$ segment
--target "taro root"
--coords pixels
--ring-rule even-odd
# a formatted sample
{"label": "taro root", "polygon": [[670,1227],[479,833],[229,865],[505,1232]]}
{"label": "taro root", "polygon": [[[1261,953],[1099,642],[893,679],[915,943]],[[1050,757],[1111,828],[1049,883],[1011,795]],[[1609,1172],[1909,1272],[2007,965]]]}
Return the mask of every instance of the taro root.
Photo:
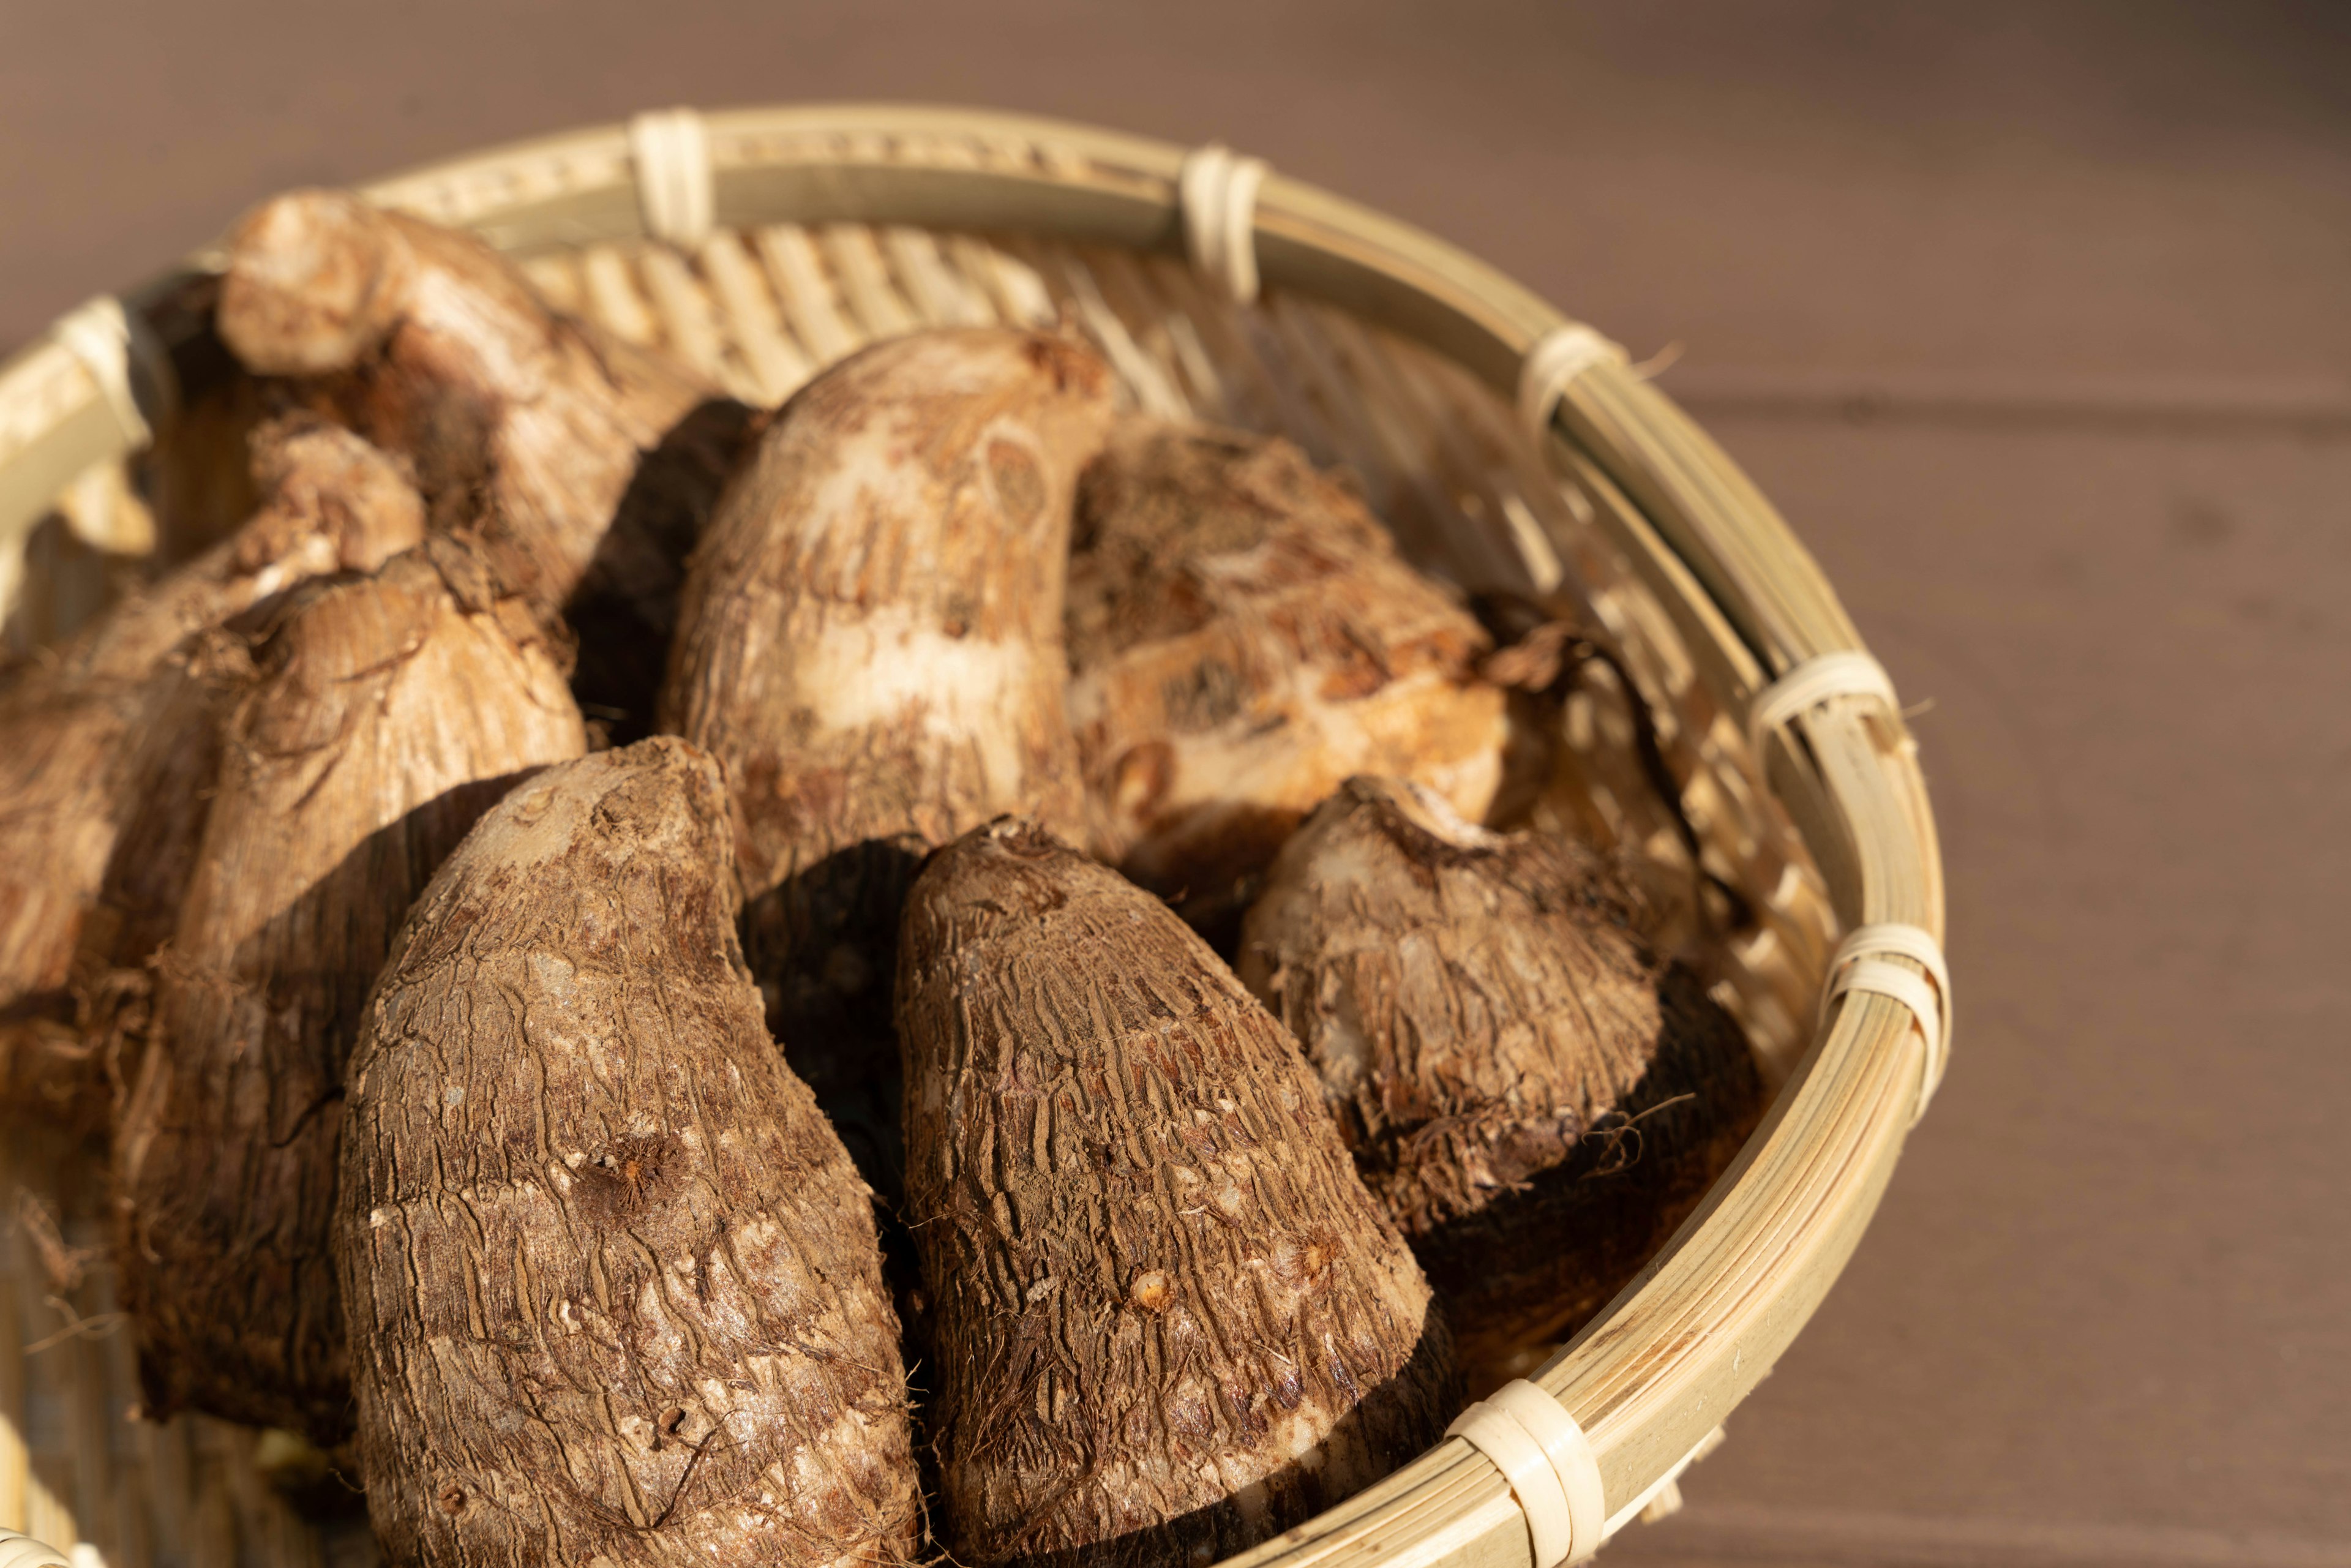
{"label": "taro root", "polygon": [[242,644],[214,631],[302,580],[340,570],[371,570],[423,538],[423,506],[398,466],[355,436],[314,420],[293,418],[261,426],[252,444],[251,467],[262,507],[233,538],[117,606],[56,653],[26,663],[0,687],[0,1103],[11,1113],[87,1124],[103,1117],[105,1096],[89,1019],[78,1017],[73,981],[141,963],[168,935],[192,862],[217,754],[214,734],[224,702],[245,667]]}
{"label": "taro root", "polygon": [[776,1051],[737,943],[730,816],[718,767],[692,746],[663,737],[542,773],[486,814],[415,905],[374,997],[351,1073],[335,1246],[350,1327],[361,1460],[373,1522],[392,1562],[422,1564],[872,1564],[912,1562],[920,1520],[896,1320],[883,1285],[869,1203],[841,1144]]}
{"label": "taro root", "polygon": [[1028,810],[1064,831],[1080,827],[1082,801],[1066,712],[1061,616],[1073,476],[1109,426],[1113,382],[1092,353],[1052,333],[989,329],[922,332],[873,346],[813,381],[785,407],[725,497],[690,570],[660,726],[708,749],[726,767],[737,814],[747,955],[791,1062],[826,1100],[891,1064],[886,1033],[898,911],[923,854],[1005,811]]}
{"label": "taro root", "polygon": [[172,944],[160,955],[149,1039],[114,1128],[120,1291],[141,1333],[147,1400],[158,1416],[185,1405],[250,1424],[289,1427],[330,1445],[350,1427],[349,1393],[329,1244],[345,1063],[367,995],[412,900],[477,816],[523,772],[580,754],[584,727],[563,682],[563,662],[519,600],[502,594],[476,555],[437,538],[366,578],[308,585],[258,652],[259,675],[225,723],[219,776]]}
{"label": "taro root", "polygon": [[1006,820],[976,831],[933,858],[909,896],[901,946],[897,1019],[906,1061],[907,1204],[927,1292],[932,1412],[949,1551],[963,1563],[1178,1564],[1217,1560],[1301,1521],[1418,1454],[1454,1412],[1450,1343],[1412,1255],[1358,1176],[1294,1043],[1164,904],[1027,823]]}
{"label": "taro root", "polygon": [[1224,943],[1264,869],[1295,825],[1349,774],[1370,771],[1413,778],[1438,790],[1467,818],[1481,818],[1499,785],[1507,732],[1504,695],[1474,674],[1489,641],[1474,619],[1398,558],[1391,539],[1354,495],[1283,440],[1139,419],[1128,422],[1081,480],[1069,597],[1068,642],[1074,675],[1070,702],[1093,811],[1094,850]]}
{"label": "taro root", "polygon": [[1570,841],[1541,834],[1495,834],[1465,823],[1431,792],[1404,781],[1351,779],[1285,846],[1243,928],[1239,975],[1301,1042],[1364,1178],[1411,1242],[1447,1312],[1473,1383],[1526,1347],[1562,1338],[1609,1301],[1687,1215],[1743,1143],[1761,1112],[1761,1086],[1743,1036],[1686,967],[1660,962],[1637,936],[1637,905],[1607,863]]}
{"label": "taro root", "polygon": [[412,456],[425,491],[450,521],[478,520],[503,577],[514,587],[564,610],[581,632],[577,690],[630,731],[649,719],[684,559],[733,460],[747,413],[678,365],[549,308],[518,269],[475,237],[371,205],[346,192],[306,191],[277,197],[248,214],[231,237],[217,311],[218,332],[239,360],[256,374],[298,378],[298,390],[381,445]]}

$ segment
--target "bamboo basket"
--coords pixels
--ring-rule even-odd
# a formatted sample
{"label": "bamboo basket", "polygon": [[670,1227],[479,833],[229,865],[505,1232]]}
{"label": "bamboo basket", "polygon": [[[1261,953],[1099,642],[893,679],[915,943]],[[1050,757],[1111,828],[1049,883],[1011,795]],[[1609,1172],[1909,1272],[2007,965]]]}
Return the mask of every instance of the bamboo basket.
{"label": "bamboo basket", "polygon": [[[1779,1096],[1737,1162],[1644,1272],[1565,1344],[1531,1348],[1521,1370],[1573,1416],[1595,1459],[1608,1530],[1676,1502],[1675,1479],[1807,1322],[1858,1240],[1937,1074],[1936,1021],[1868,988],[1818,1006],[1839,933],[1889,922],[1942,936],[1939,852],[1914,745],[1890,700],[1838,686],[1788,705],[1785,675],[1861,646],[1832,590],[1776,512],[1715,444],[1618,356],[1589,356],[1535,431],[1511,406],[1531,350],[1573,327],[1542,299],[1430,235],[1273,172],[1240,215],[1238,262],[1202,269],[1182,149],[1097,130],[987,112],[881,105],[660,114],[472,155],[371,186],[372,200],[474,230],[518,257],[551,300],[696,366],[746,402],[772,405],[827,363],[873,340],[927,323],[1067,321],[1098,344],[1139,406],[1287,434],[1322,464],[1344,464],[1422,569],[1468,590],[1509,589],[1567,607],[1621,644],[1634,692],[1600,681],[1571,705],[1567,810],[1584,831],[1670,859],[1685,853],[1633,753],[1629,703],[1648,707],[1710,871],[1742,892],[1757,921],[1701,956]],[[373,1561],[363,1522],[308,1523],[265,1478],[284,1440],[201,1418],[137,1421],[133,1355],[109,1292],[101,1160],[48,1133],[21,1132],[0,1151],[0,1525],[63,1547],[56,1557],[0,1538],[0,1562],[308,1566]],[[192,554],[236,520],[235,487],[190,477],[174,452],[216,436],[234,413],[230,367],[204,325],[213,258],[202,254],[141,289],[79,310],[0,368],[0,597],[13,654],[62,637],[130,584]],[[1538,1568],[1528,1515],[1497,1464],[1457,1437],[1367,1491],[1222,1568]],[[1231,273],[1253,260],[1264,291],[1242,305]]]}

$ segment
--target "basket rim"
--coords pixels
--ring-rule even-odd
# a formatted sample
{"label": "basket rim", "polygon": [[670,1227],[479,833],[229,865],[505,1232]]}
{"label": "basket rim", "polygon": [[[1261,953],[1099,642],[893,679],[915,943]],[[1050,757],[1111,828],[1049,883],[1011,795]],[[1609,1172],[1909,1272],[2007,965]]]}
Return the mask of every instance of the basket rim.
{"label": "basket rim", "polygon": [[[1793,1341],[1858,1242],[1902,1149],[1926,1068],[1924,1038],[1898,1001],[1858,992],[1832,1011],[1744,1152],[1648,1266],[1532,1378],[1582,1425],[1598,1464],[1614,1526],[1666,1485]],[[1181,255],[1178,175],[1186,150],[1148,138],[1040,117],[921,104],[845,102],[739,108],[704,113],[716,225],[847,222],[1016,232]],[[1676,622],[1714,699],[1729,714],[1746,715],[1770,683],[1814,657],[1865,649],[1824,576],[1768,501],[1709,438],[1658,390],[1613,362],[1579,374],[1560,399],[1541,443],[1552,470],[1594,495],[1600,522]],[[1259,266],[1268,284],[1313,294],[1420,340],[1510,395],[1529,350],[1573,319],[1497,269],[1422,230],[1276,171],[1263,182],[1253,219]],[[1839,696],[1770,731],[1759,761],[1819,865],[1844,926],[1896,922],[1944,935],[1940,852],[1913,739],[1890,705]],[[439,161],[361,187],[371,200],[472,230],[517,255],[647,235],[627,124],[603,124],[510,142]],[[1526,1521],[1499,1469],[1464,1440],[1450,1437],[1381,1483],[1220,1568],[1301,1568],[1528,1561]],[[141,419],[56,329],[0,363],[0,545],[7,545],[89,466],[122,458],[170,413],[169,376],[129,377]],[[133,325],[172,330],[157,308],[220,262],[203,250],[122,298]]]}

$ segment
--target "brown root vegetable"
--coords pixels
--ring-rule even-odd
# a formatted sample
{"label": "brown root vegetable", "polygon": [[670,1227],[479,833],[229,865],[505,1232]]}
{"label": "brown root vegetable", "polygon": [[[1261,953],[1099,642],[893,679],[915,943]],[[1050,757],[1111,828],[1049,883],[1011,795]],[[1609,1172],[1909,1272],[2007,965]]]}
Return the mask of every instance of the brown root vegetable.
{"label": "brown root vegetable", "polygon": [[373,1000],[351,1074],[336,1247],[351,1327],[361,1457],[374,1523],[392,1562],[422,1564],[877,1564],[913,1561],[919,1506],[895,1318],[883,1286],[869,1203],[840,1143],[773,1048],[737,942],[729,809],[715,762],[665,737],[584,758],[525,784],[485,817],[416,905]]}
{"label": "brown root vegetable", "polygon": [[1607,1301],[1680,1223],[1741,1145],[1761,1112],[1761,1086],[1744,1038],[1687,967],[1658,961],[1635,935],[1635,904],[1604,862],[1569,841],[1541,834],[1494,834],[1464,823],[1433,793],[1402,781],[1357,777],[1316,811],[1284,849],[1244,925],[1239,975],[1302,1042],[1365,1179],[1407,1237],[1444,1303],[1472,1378],[1526,1346],[1563,1337]]}
{"label": "brown root vegetable", "polygon": [[1066,713],[1061,619],[1072,483],[1111,421],[1112,376],[1093,354],[1051,333],[988,329],[933,331],[889,340],[844,361],[803,389],[780,414],[726,494],[690,570],[660,726],[706,747],[726,766],[736,801],[747,954],[791,1061],[824,1094],[870,1064],[825,1059],[834,1036],[885,1039],[897,913],[922,854],[1004,811],[1027,810],[1068,831],[1081,824],[1081,797]]}
{"label": "brown root vegetable", "polygon": [[302,378],[307,392],[374,442],[413,458],[425,491],[456,517],[478,516],[506,580],[566,612],[581,632],[580,695],[640,727],[649,719],[684,559],[733,460],[747,413],[682,368],[546,307],[520,271],[476,237],[373,206],[349,193],[313,191],[280,195],[249,214],[231,237],[216,319],[220,334],[245,366],[260,374]]}
{"label": "brown root vegetable", "polygon": [[930,1301],[927,1341],[937,1394],[931,1413],[951,1551],[967,1563],[1173,1564],[1213,1561],[1290,1527],[1409,1459],[1437,1437],[1454,1407],[1449,1342],[1416,1262],[1358,1176],[1295,1046],[1195,934],[1155,899],[1028,824],[1007,820],[976,831],[933,858],[908,899],[898,985],[899,1030],[906,1059],[907,1204]]}
{"label": "brown root vegetable", "polygon": [[77,1017],[74,974],[141,964],[168,934],[190,868],[217,756],[214,728],[244,667],[242,644],[205,634],[304,580],[338,570],[371,570],[423,538],[423,505],[398,465],[350,433],[298,416],[262,426],[252,444],[253,479],[264,504],[235,535],[152,587],[134,594],[61,649],[18,670],[0,690],[0,1103],[15,1113],[86,1122],[103,1115],[104,1098],[87,1017]]}
{"label": "brown root vegetable", "polygon": [[120,1290],[141,1334],[147,1396],[158,1415],[186,1405],[246,1423],[290,1427],[329,1445],[349,1428],[350,1399],[328,1242],[345,1061],[360,1020],[361,1006],[413,898],[479,814],[525,771],[581,754],[584,727],[563,682],[563,661],[519,600],[500,593],[477,556],[439,538],[365,578],[308,586],[259,651],[260,674],[225,724],[219,776],[173,937],[160,957],[149,1040],[114,1128]]}
{"label": "brown root vegetable", "polygon": [[1282,440],[1138,419],[1128,423],[1081,480],[1068,610],[1072,713],[1095,820],[1094,849],[1209,932],[1226,934],[1287,834],[1349,774],[1372,771],[1413,778],[1437,790],[1465,817],[1479,819],[1498,789],[1507,733],[1504,694],[1477,678],[1474,665],[1489,642],[1475,620],[1399,559],[1389,538],[1356,497]]}

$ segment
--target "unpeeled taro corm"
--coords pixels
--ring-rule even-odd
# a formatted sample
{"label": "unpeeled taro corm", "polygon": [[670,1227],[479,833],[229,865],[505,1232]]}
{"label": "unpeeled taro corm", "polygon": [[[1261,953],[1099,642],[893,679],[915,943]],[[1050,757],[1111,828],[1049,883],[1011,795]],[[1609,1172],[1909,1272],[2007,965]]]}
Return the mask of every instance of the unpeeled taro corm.
{"label": "unpeeled taro corm", "polygon": [[1093,851],[1223,940],[1289,831],[1349,774],[1376,772],[1416,779],[1476,821],[1496,796],[1508,732],[1503,692],[1478,678],[1474,664],[1490,644],[1475,619],[1407,564],[1357,496],[1281,439],[1136,417],[1126,422],[1081,480],[1070,586],[1071,707],[1093,814]]}
{"label": "unpeeled taro corm", "polygon": [[1286,844],[1243,926],[1239,975],[1301,1043],[1368,1184],[1408,1238],[1447,1308],[1473,1382],[1528,1347],[1563,1337],[1604,1304],[1671,1234],[1743,1144],[1762,1109],[1761,1085],[1742,1033],[1687,967],[1659,960],[1636,934],[1636,904],[1608,864],[1572,841],[1538,833],[1494,834],[1461,821],[1434,794],[1405,781],[1352,779]]}
{"label": "unpeeled taro corm", "polygon": [[1111,372],[1092,352],[1053,332],[975,328],[918,333],[874,345],[806,385],[775,419],[727,492],[692,564],[662,707],[662,727],[710,750],[726,768],[737,817],[747,955],[789,1059],[840,1116],[840,1095],[895,1067],[887,1036],[893,949],[904,894],[924,853],[1002,812],[1025,810],[1072,832],[1081,821],[1081,794],[1066,713],[1061,617],[1072,483],[1111,420]]}
{"label": "unpeeled taro corm", "polygon": [[139,989],[144,961],[169,935],[192,864],[218,758],[216,733],[224,707],[250,669],[242,641],[219,630],[267,601],[324,573],[372,570],[423,537],[424,507],[401,466],[349,432],[298,415],[256,429],[248,456],[261,507],[232,537],[120,602],[60,648],[23,664],[0,689],[0,1111],[83,1128],[105,1117],[105,1080],[99,1057],[125,984]]}
{"label": "unpeeled taro corm", "polygon": [[682,741],[661,737],[541,773],[486,814],[415,905],[385,970],[351,1066],[336,1248],[350,1327],[360,1458],[374,1529],[393,1561],[435,1568],[587,1564],[888,1565],[914,1561],[921,1518],[896,1320],[883,1285],[869,1200],[842,1146],[770,1040],[737,943],[729,811],[716,763]]}
{"label": "unpeeled taro corm", "polygon": [[1410,1459],[1437,1438],[1455,1407],[1450,1343],[1412,1255],[1359,1178],[1295,1044],[1164,904],[1031,825],[1010,818],[975,831],[933,857],[907,900],[896,1003],[906,1070],[907,1208],[929,1300],[925,1340],[946,1546],[961,1563],[1173,1567],[1226,1557],[1298,1523]]}
{"label": "unpeeled taro corm", "polygon": [[582,633],[576,690],[622,734],[649,723],[685,560],[737,451],[747,413],[673,360],[635,348],[595,325],[550,309],[517,267],[480,239],[336,191],[299,191],[271,199],[246,216],[229,237],[217,310],[218,333],[241,363],[258,375],[290,378],[289,389],[384,447],[409,456],[442,524],[476,528],[508,587],[563,611]]}
{"label": "unpeeled taro corm", "polygon": [[146,1034],[113,1128],[120,1291],[139,1332],[149,1409],[159,1416],[183,1406],[336,1442],[350,1422],[342,1324],[328,1250],[345,1065],[364,1001],[413,899],[481,812],[526,771],[581,754],[586,733],[564,681],[566,647],[462,543],[435,537],[366,577],[312,583],[293,597],[256,653],[257,675],[229,713],[220,740],[221,763],[172,942],[160,956]]}

